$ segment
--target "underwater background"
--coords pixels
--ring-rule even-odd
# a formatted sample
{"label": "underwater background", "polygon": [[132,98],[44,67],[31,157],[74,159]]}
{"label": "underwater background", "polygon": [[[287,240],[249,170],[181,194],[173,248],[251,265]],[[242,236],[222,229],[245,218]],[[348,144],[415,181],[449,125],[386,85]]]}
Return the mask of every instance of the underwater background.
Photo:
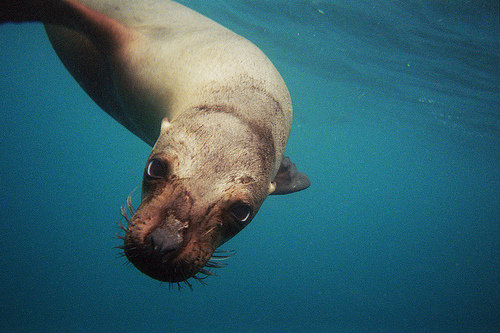
{"label": "underwater background", "polygon": [[179,1],[253,41],[268,55],[285,79],[294,103],[294,122],[286,154],[313,182],[308,190],[289,195],[269,197],[252,223],[222,248],[238,252],[204,286],[193,280],[193,291],[185,286],[179,291],[143,275],[124,260],[116,249],[120,206],[140,181],[150,148],[98,108],[66,71],[49,45],[41,24],[2,25],[0,33],[0,331],[11,332],[201,332],[325,332],[428,331],[495,332],[500,330],[500,180],[499,1],[421,0],[393,1],[206,1]]}

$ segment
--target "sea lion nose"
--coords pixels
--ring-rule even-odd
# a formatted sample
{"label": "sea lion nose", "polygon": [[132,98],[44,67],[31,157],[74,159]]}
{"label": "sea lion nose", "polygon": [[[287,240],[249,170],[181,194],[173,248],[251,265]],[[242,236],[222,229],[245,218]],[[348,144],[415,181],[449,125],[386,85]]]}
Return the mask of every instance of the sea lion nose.
{"label": "sea lion nose", "polygon": [[175,250],[179,248],[182,243],[182,238],[177,234],[169,233],[163,228],[157,228],[149,235],[153,249],[153,251],[161,255],[163,255],[167,253]]}
{"label": "sea lion nose", "polygon": [[156,228],[150,233],[149,238],[150,239],[153,251],[154,252],[162,256],[168,253],[176,250],[180,248],[183,242],[183,231],[186,227],[182,222],[172,217],[167,219],[165,224]]}

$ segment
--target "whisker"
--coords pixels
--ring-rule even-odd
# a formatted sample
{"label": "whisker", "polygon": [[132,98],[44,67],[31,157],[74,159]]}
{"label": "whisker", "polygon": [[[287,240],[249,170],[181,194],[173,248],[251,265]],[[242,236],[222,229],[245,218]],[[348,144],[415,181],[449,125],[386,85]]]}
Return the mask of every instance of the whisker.
{"label": "whisker", "polygon": [[222,268],[227,266],[227,264],[222,263],[222,264],[210,261],[208,261],[205,266],[205,267],[216,268]]}
{"label": "whisker", "polygon": [[121,206],[120,209],[120,215],[124,218],[125,218],[126,221],[129,222],[129,218],[128,217],[127,212],[123,206]]}
{"label": "whisker", "polygon": [[[118,259],[126,257],[126,255],[123,251],[122,253],[118,253],[116,256],[117,260]],[[127,260],[125,263],[129,263]]]}
{"label": "whisker", "polygon": [[219,261],[226,260],[232,257],[232,255],[224,256],[217,256],[213,255],[211,258],[211,260]]}
{"label": "whisker", "polygon": [[204,280],[209,277],[208,275],[202,276],[201,276],[196,275],[192,277],[198,280]]}
{"label": "whisker", "polygon": [[203,277],[193,276],[194,279],[201,283],[201,284],[206,286],[208,284],[203,280],[208,276]]}
{"label": "whisker", "polygon": [[127,198],[126,203],[127,201],[127,207],[128,207],[130,212],[133,213],[135,212],[135,209],[132,204],[132,198],[135,192],[139,187],[141,185],[138,185],[132,190]]}
{"label": "whisker", "polygon": [[125,240],[125,236],[119,234],[115,234],[114,238],[117,239],[121,240]]}
{"label": "whisker", "polygon": [[120,214],[127,222],[128,226],[135,226],[133,222],[132,223],[132,218],[135,214],[136,210],[132,203],[132,198],[134,193],[137,189],[140,186],[137,186],[131,191],[126,200],[125,206],[121,206],[120,209]]}
{"label": "whisker", "polygon": [[117,223],[119,228],[122,230],[127,231],[127,229],[121,221],[118,221]]}
{"label": "whisker", "polygon": [[193,288],[191,284],[189,282],[187,278],[185,281],[184,279],[184,283],[187,284],[191,291],[193,290]]}
{"label": "whisker", "polygon": [[[236,251],[232,250],[227,251],[223,250],[215,250],[214,254],[212,255],[211,260],[217,260],[215,261],[225,260],[235,255],[236,253]],[[226,253],[228,254],[223,254]]]}
{"label": "whisker", "polygon": [[205,236],[214,230],[217,226],[215,226],[217,225],[213,226],[205,232],[202,236]]}
{"label": "whisker", "polygon": [[225,253],[235,253],[235,250],[228,250],[217,249],[213,252],[216,254]]}
{"label": "whisker", "polygon": [[203,268],[202,267],[199,271],[199,272],[208,276],[216,276],[216,274],[212,273],[213,272],[207,270]]}
{"label": "whisker", "polygon": [[133,216],[136,210],[135,209],[133,205],[132,204],[131,194],[132,195],[131,193],[127,199],[127,203],[126,201],[128,211],[131,216]]}

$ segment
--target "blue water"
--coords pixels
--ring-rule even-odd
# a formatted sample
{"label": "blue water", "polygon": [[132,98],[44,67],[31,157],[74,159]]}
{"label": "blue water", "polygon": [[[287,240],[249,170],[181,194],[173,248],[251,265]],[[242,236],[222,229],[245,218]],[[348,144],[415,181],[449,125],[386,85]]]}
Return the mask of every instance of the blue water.
{"label": "blue water", "polygon": [[0,26],[0,229],[0,330],[5,331],[223,332],[384,331],[445,331],[492,332],[500,330],[500,184],[499,1],[242,1],[196,1],[183,2],[252,40],[267,53],[287,82],[294,104],[294,123],[286,154],[311,178],[312,186],[307,191],[267,199],[253,223],[223,247],[238,252],[205,286],[194,284],[194,289],[171,290],[116,258],[118,210],[131,190],[140,184],[142,172],[150,148],[112,120],[89,99],[60,64],[39,24]]}

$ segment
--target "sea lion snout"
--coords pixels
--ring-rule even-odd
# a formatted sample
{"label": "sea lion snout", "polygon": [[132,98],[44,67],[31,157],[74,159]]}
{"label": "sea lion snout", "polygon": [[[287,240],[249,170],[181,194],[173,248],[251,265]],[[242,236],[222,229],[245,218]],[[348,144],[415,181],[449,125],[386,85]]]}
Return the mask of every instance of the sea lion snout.
{"label": "sea lion snout", "polygon": [[[146,182],[151,180],[154,184],[144,186],[151,191],[143,194],[144,199],[129,221],[124,240],[124,252],[131,263],[144,273],[155,279],[166,282],[176,282],[183,281],[195,275],[202,270],[210,258],[218,244],[217,238],[213,239],[216,228],[212,228],[211,222],[213,218],[209,212],[193,205],[193,200],[182,183],[175,176],[163,180],[146,178]],[[146,169],[150,169],[149,162]]]}
{"label": "sea lion snout", "polygon": [[151,244],[153,252],[154,253],[160,256],[166,256],[171,253],[180,248],[183,242],[184,238],[184,230],[188,228],[188,223],[180,221],[172,215],[169,215],[164,223],[156,228],[149,234],[148,238]]}

